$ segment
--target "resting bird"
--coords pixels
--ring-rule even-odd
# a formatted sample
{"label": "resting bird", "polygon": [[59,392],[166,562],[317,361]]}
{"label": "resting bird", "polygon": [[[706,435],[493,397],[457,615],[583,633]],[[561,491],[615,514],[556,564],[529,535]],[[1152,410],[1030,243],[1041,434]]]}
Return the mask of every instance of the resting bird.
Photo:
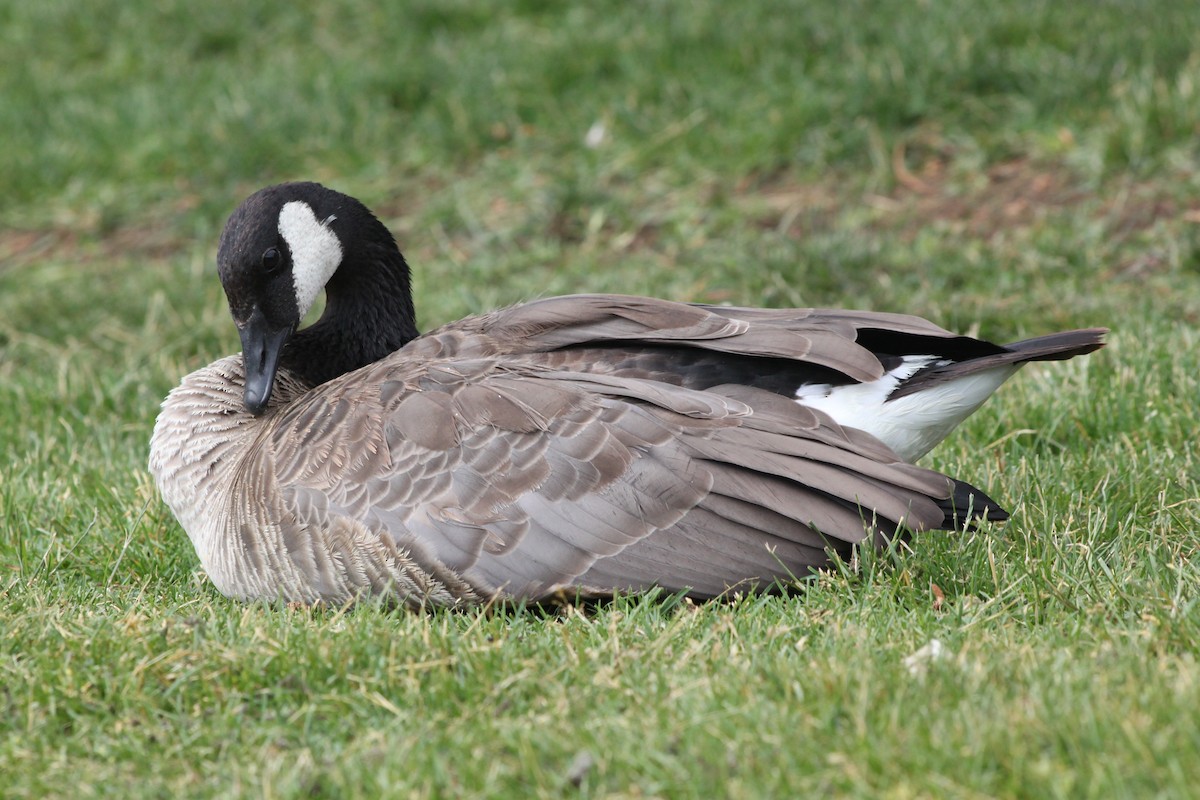
{"label": "resting bird", "polygon": [[[857,543],[1006,519],[1008,514],[980,489],[912,463],[949,433],[1025,362],[1072,358],[1103,346],[1103,328],[1063,332],[1002,346],[951,333],[918,317],[860,311],[715,307],[612,294],[553,297],[461,320],[420,336],[415,325],[408,267],[390,232],[359,201],[314,183],[288,183],[255,192],[232,214],[219,241],[218,270],[244,350],[187,375],[164,402],[151,441],[149,469],[216,587],[230,598],[342,604],[371,597],[410,606],[546,598],[564,592],[588,597],[658,587],[704,599],[730,590],[786,584],[851,553]],[[327,306],[317,323],[296,329],[324,288]]]}

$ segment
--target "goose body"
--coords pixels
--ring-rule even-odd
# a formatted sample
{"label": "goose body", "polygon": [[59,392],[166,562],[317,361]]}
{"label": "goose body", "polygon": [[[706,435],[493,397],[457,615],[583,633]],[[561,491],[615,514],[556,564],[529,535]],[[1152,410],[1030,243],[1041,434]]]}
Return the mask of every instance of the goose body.
{"label": "goose body", "polygon": [[[219,271],[244,350],[186,376],[164,403],[151,440],[150,470],[217,588],[231,598],[343,603],[373,595],[409,605],[471,603],[497,598],[541,598],[562,591],[597,594],[659,586],[701,597],[802,576],[869,537],[881,544],[898,533],[962,528],[979,519],[1002,520],[1008,516],[987,494],[963,482],[913,464],[1025,362],[1070,358],[1102,347],[1103,329],[1071,331],[1002,346],[957,335],[915,316],[855,311],[706,307],[639,297],[588,295],[549,298],[459,321],[419,336],[415,330],[407,266],[388,230],[359,202],[315,183],[272,186],[248,198],[229,219],[218,252]],[[328,298],[322,319],[304,330],[295,329],[323,288]]]}

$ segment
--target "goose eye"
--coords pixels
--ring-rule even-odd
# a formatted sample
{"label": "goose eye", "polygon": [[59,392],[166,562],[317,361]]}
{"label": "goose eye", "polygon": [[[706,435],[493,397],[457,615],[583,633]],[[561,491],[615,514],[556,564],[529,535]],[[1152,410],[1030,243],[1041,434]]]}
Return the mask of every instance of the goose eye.
{"label": "goose eye", "polygon": [[266,249],[262,256],[262,267],[270,274],[276,272],[282,264],[282,257],[280,251],[274,247]]}

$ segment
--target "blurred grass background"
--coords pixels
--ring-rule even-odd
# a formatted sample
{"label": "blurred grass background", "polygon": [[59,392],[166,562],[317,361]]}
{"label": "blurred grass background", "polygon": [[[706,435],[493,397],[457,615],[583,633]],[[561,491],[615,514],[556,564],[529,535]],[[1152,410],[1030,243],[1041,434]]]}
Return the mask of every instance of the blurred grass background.
{"label": "blurred grass background", "polygon": [[[2,796],[536,796],[1185,797],[1200,780],[1200,611],[1197,607],[1200,475],[1194,424],[1200,397],[1200,4],[1185,2],[793,2],[454,2],[0,3],[0,747]],[[1087,359],[1027,369],[926,461],[986,488],[1015,514],[1009,525],[961,537],[923,536],[913,553],[866,558],[799,595],[701,607],[630,599],[585,613],[323,614],[237,606],[215,594],[144,472],[145,448],[159,401],[182,374],[238,348],[212,265],[219,225],[246,193],[281,179],[317,179],[364,199],[394,229],[414,268],[421,327],[541,294],[603,290],[752,305],[835,305],[912,312],[997,341],[1085,324],[1113,327],[1112,346]],[[910,666],[906,659],[936,638],[946,656]]]}

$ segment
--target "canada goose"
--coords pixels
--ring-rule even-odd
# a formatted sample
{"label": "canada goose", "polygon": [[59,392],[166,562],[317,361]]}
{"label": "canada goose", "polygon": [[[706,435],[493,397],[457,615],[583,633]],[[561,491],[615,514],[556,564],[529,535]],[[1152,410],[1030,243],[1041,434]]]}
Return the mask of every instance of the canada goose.
{"label": "canada goose", "polygon": [[[232,214],[220,239],[217,267],[244,350],[188,375],[164,402],[151,440],[150,470],[217,588],[230,598],[342,603],[377,595],[411,605],[544,597],[562,591],[588,595],[655,586],[708,598],[735,586],[763,586],[805,575],[870,535],[880,544],[899,533],[962,529],[977,520],[1004,520],[1008,514],[983,492],[965,483],[913,465],[1026,361],[1068,359],[1101,348],[1104,329],[1069,331],[1001,346],[951,333],[919,317],[858,311],[712,307],[606,294],[554,297],[454,322],[421,336],[415,326],[408,267],[389,231],[359,201],[314,183],[289,183],[257,191]],[[328,303],[318,322],[295,330],[324,287]]]}

